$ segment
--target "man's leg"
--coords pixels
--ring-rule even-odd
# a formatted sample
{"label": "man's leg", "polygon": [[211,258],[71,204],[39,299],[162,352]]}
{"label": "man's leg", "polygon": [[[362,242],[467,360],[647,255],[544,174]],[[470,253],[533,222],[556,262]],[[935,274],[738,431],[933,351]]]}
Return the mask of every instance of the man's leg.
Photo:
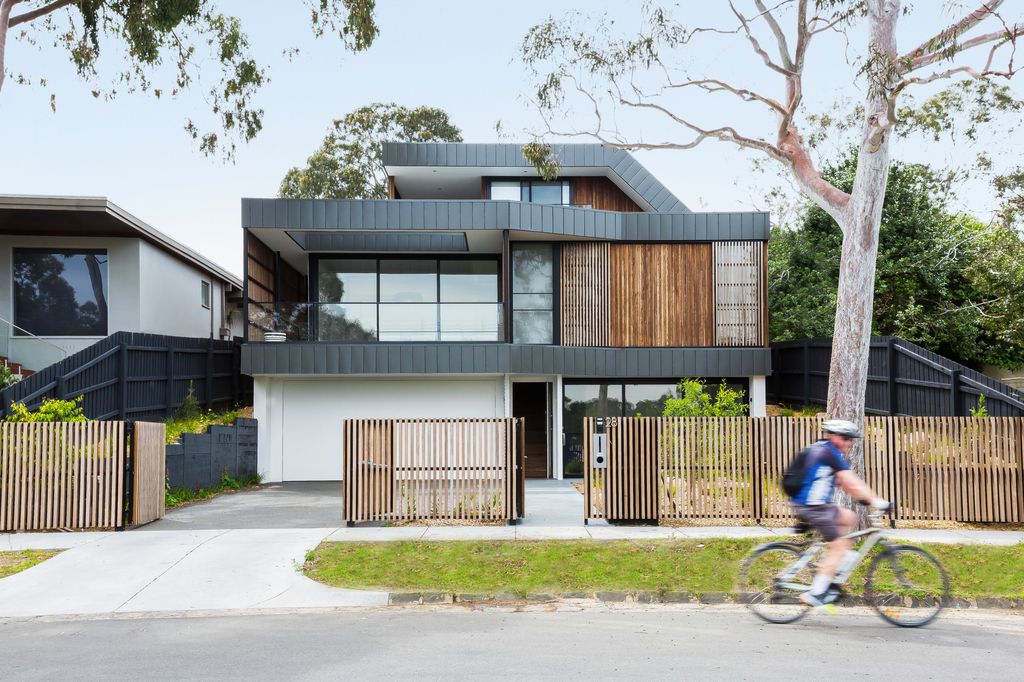
{"label": "man's leg", "polygon": [[819,569],[809,591],[802,599],[807,603],[814,605],[820,605],[823,597],[834,580],[846,552],[852,548],[852,542],[844,537],[851,529],[856,520],[856,516],[849,510],[833,507],[834,518],[829,522],[818,527],[827,542],[827,550],[819,565]]}

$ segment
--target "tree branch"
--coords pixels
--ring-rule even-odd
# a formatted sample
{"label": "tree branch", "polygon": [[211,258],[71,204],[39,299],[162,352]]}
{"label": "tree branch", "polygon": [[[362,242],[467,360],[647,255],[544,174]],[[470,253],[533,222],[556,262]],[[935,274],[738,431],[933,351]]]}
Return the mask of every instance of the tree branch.
{"label": "tree branch", "polygon": [[73,4],[77,4],[82,0],[54,0],[53,2],[36,9],[15,16],[10,19],[10,27],[31,21],[42,16],[49,14],[63,7]]}
{"label": "tree branch", "polygon": [[977,36],[958,45],[952,53],[941,50],[922,55],[908,62],[902,69],[902,73],[907,74],[948,58],[972,48],[995,42],[997,47],[1008,42],[1013,42],[1019,37],[1024,36],[1024,25],[1018,24],[1003,31],[999,31]]}
{"label": "tree branch", "polygon": [[787,110],[778,101],[748,89],[736,87],[717,79],[700,79],[678,83],[669,81],[668,88],[675,89],[680,89],[692,86],[697,87],[710,93],[717,92],[728,92],[735,95],[741,99],[749,102],[754,101],[763,103],[781,115],[788,115]]}
{"label": "tree branch", "polygon": [[778,22],[773,15],[764,4],[762,0],[754,0],[755,4],[774,35],[777,42],[781,59],[784,67],[790,71],[794,70],[794,66],[793,61],[790,56],[787,40],[784,32]]}
{"label": "tree branch", "polygon": [[1,90],[5,79],[5,58],[6,38],[8,33],[10,14],[15,0],[0,0],[0,88]]}
{"label": "tree branch", "polygon": [[749,26],[747,18],[736,9],[731,0],[729,3],[730,8],[739,21],[743,30],[755,53],[760,56],[766,65],[771,69],[785,76],[789,76],[792,72],[788,69],[775,63],[770,57],[753,34]]}
{"label": "tree branch", "polygon": [[1002,4],[1004,0],[987,0],[977,9],[973,11],[956,23],[932,37],[899,59],[900,62],[912,62],[929,53],[941,51],[942,46],[949,44],[990,16],[994,14],[996,9]]}

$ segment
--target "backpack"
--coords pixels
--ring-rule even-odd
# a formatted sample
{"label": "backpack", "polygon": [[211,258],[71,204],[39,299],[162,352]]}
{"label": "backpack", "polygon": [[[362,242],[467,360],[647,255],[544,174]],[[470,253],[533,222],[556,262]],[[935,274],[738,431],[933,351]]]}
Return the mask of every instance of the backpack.
{"label": "backpack", "polygon": [[786,495],[790,498],[795,497],[800,492],[806,472],[808,456],[812,447],[806,447],[799,451],[793,459],[785,471],[781,480],[781,486]]}

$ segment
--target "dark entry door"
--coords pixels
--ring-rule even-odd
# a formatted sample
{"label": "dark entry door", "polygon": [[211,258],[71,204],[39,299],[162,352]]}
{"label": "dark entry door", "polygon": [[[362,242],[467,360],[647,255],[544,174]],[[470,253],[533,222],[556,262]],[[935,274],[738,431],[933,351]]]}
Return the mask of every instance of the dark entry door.
{"label": "dark entry door", "polygon": [[528,478],[545,478],[549,477],[547,449],[548,435],[547,429],[548,419],[548,400],[549,384],[544,382],[514,382],[512,386],[513,396],[513,416],[525,418],[525,473]]}

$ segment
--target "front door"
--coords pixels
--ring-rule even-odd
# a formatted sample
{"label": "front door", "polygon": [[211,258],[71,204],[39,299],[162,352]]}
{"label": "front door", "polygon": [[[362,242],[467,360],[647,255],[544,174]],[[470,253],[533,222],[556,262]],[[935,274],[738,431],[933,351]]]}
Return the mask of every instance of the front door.
{"label": "front door", "polygon": [[513,417],[525,418],[525,473],[527,478],[549,478],[548,445],[548,421],[550,384],[545,382],[513,382],[512,387]]}

